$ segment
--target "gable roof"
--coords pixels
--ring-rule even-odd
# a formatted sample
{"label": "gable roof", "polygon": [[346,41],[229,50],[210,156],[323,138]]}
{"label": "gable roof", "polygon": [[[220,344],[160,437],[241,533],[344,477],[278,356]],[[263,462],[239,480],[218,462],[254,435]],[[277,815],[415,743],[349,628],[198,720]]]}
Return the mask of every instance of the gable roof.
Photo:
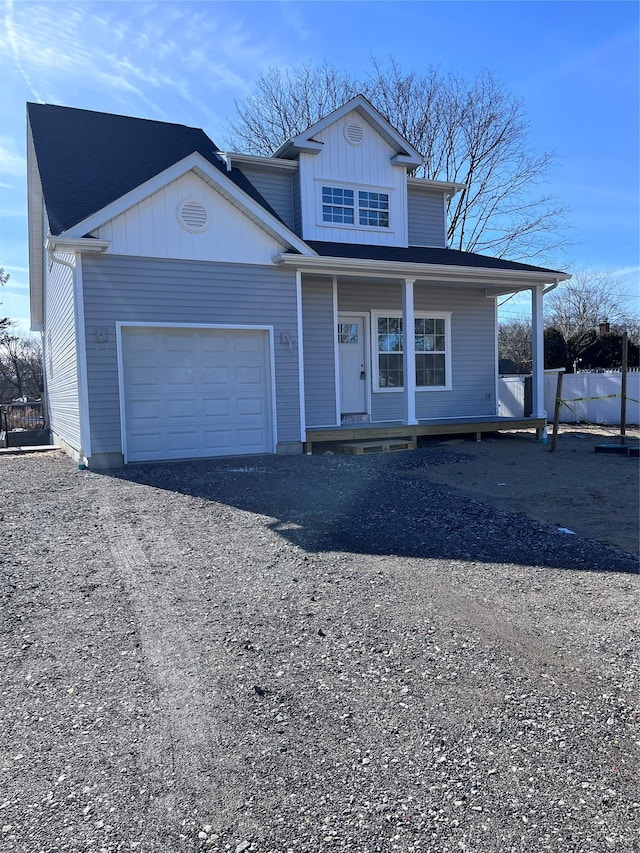
{"label": "gable roof", "polygon": [[300,134],[287,141],[274,152],[273,157],[288,159],[296,157],[301,151],[312,153],[319,153],[324,145],[313,138],[330,125],[354,110],[358,112],[366,122],[378,132],[396,152],[394,162],[413,168],[423,165],[424,158],[390,123],[363,95],[359,94],[329,114],[324,116]]}
{"label": "gable roof", "polygon": [[27,109],[41,184],[51,232],[59,235],[191,154],[198,153],[274,217],[282,221],[268,203],[238,168],[229,171],[215,144],[201,129],[163,122],[60,106],[28,103]]}

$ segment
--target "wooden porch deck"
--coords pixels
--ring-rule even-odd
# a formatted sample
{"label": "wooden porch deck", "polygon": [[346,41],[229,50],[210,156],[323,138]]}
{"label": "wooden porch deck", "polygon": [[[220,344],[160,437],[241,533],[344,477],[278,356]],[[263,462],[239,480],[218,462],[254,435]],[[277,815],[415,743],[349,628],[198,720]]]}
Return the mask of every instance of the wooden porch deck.
{"label": "wooden porch deck", "polygon": [[306,429],[305,453],[311,454],[315,443],[345,441],[402,438],[410,440],[415,448],[418,436],[475,434],[476,441],[480,441],[483,433],[505,430],[526,430],[535,429],[537,437],[541,438],[547,423],[545,418],[514,418],[497,416],[493,418],[479,418],[437,419],[421,420],[417,425],[409,425],[398,422],[382,422],[352,425],[348,424],[338,427],[314,428]]}

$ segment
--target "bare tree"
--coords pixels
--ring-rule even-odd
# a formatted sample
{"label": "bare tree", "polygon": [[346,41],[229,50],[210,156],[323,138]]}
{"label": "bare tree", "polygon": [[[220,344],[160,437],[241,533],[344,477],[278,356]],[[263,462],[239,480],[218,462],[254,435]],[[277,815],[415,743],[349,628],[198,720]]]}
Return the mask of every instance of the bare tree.
{"label": "bare tree", "polygon": [[370,73],[359,81],[326,64],[317,67],[307,64],[284,74],[273,68],[258,79],[255,93],[243,101],[236,101],[236,119],[229,126],[229,145],[264,156],[361,91],[391,124],[425,157],[425,166],[417,173],[423,177],[464,183],[467,187],[450,201],[449,245],[453,248],[528,259],[547,259],[566,243],[563,208],[550,196],[538,191],[554,158],[549,151],[538,151],[528,146],[528,127],[522,102],[511,94],[486,70],[470,82],[458,74],[444,74],[437,68],[430,68],[424,73],[404,73],[393,58],[386,65],[373,58]]}
{"label": "bare tree", "polygon": [[273,67],[259,77],[255,89],[255,94],[249,96],[243,101],[235,101],[237,117],[228,127],[228,141],[230,148],[262,156],[270,156],[281,144],[300,133],[356,95],[359,91],[357,81],[327,64],[315,67],[308,63],[284,73],[277,67]]}
{"label": "bare tree", "polygon": [[43,388],[42,348],[38,337],[13,335],[6,332],[0,336],[0,401],[5,402],[24,397],[37,398],[41,396]]}
{"label": "bare tree", "polygon": [[526,372],[531,370],[532,364],[532,332],[530,319],[525,318],[515,318],[498,324],[498,351],[500,360],[508,360],[519,366]]}
{"label": "bare tree", "polygon": [[[9,279],[10,278],[10,274],[6,272],[4,268],[0,266],[0,286],[5,286]],[[4,333],[8,329],[11,324],[10,318],[0,318],[0,334]]]}
{"label": "bare tree", "polygon": [[562,284],[545,298],[545,325],[557,328],[564,336],[566,340],[597,331],[600,323],[609,322],[612,331],[621,331],[630,326],[637,326],[637,321],[630,316],[627,297],[622,278],[609,273],[590,269],[573,271],[573,277]]}

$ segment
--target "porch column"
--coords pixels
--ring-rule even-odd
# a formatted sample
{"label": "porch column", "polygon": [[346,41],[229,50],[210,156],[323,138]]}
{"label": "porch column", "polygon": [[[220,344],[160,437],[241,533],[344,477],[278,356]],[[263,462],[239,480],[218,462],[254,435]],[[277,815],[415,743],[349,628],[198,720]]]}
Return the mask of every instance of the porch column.
{"label": "porch column", "polygon": [[415,323],[414,300],[414,286],[415,280],[405,279],[402,286],[403,351],[404,377],[404,415],[406,424],[414,425],[418,423],[416,417],[416,388],[415,365]]}
{"label": "porch column", "polygon": [[532,291],[532,415],[533,419],[546,417],[544,401],[544,348],[543,325],[543,287],[534,287]]}

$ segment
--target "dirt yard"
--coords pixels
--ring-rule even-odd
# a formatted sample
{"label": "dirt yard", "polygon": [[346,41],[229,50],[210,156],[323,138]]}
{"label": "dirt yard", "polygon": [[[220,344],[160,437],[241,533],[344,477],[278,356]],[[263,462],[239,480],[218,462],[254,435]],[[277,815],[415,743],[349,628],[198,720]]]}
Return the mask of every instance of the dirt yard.
{"label": "dirt yard", "polygon": [[[634,509],[622,489],[633,488],[635,461],[593,455],[592,439],[563,436],[557,455],[527,438],[512,437],[372,456],[261,457],[131,467],[106,474],[80,470],[61,453],[0,457],[3,499],[0,505],[0,849],[9,853],[580,853],[636,853],[640,836],[639,764],[640,760],[640,646],[638,557],[597,542],[583,505],[575,515],[565,495],[587,488],[592,506],[614,521]],[[549,492],[558,498],[548,524],[518,513],[544,510]],[[562,533],[581,525],[592,538]],[[509,510],[485,501],[507,500]]]}
{"label": "dirt yard", "polygon": [[[467,496],[557,527],[567,529],[598,542],[638,554],[640,533],[640,467],[637,459],[624,456],[595,453],[595,445],[617,443],[618,433],[613,427],[583,425],[560,425],[557,447],[553,454],[549,451],[551,435],[547,447],[535,440],[534,434],[516,432],[485,439],[480,443],[455,439],[440,444],[462,453],[470,458],[422,471],[418,474]],[[638,446],[640,429],[627,428],[627,444]]]}

